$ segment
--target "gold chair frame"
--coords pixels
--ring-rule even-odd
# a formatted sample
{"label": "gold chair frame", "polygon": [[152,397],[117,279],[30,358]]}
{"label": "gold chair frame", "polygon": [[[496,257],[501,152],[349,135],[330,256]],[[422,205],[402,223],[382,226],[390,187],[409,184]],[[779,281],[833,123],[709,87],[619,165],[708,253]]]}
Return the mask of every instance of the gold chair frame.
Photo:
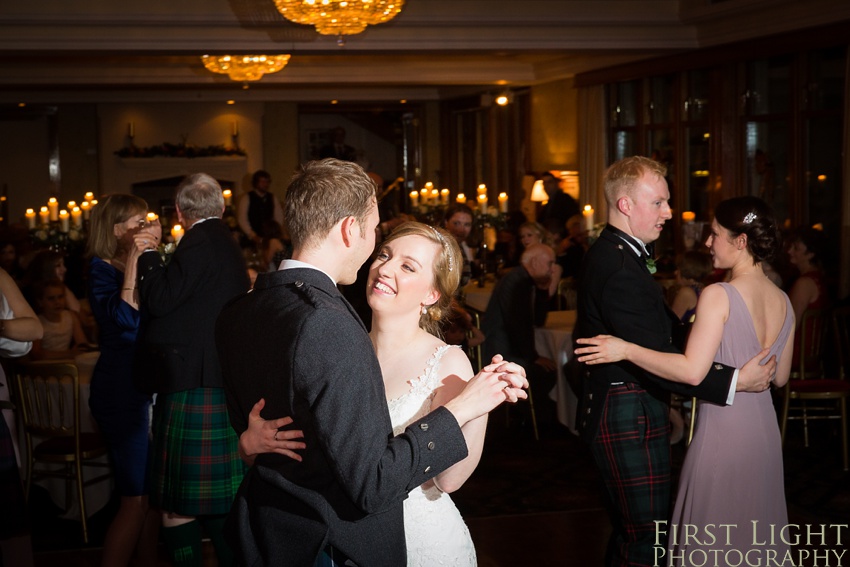
{"label": "gold chair frame", "polygon": [[[16,402],[23,421],[26,443],[27,470],[25,484],[25,494],[28,499],[33,479],[45,477],[62,478],[67,481],[66,496],[66,509],[70,507],[71,482],[75,481],[80,508],[83,542],[88,544],[88,531],[85,500],[85,487],[107,479],[112,475],[109,471],[84,481],[83,467],[110,468],[108,463],[93,461],[107,454],[107,449],[99,433],[84,433],[80,431],[80,387],[77,367],[70,363],[31,362],[18,365],[16,372]],[[68,407],[66,386],[72,387],[72,407]],[[38,463],[53,465],[62,464],[63,468],[35,468]]]}

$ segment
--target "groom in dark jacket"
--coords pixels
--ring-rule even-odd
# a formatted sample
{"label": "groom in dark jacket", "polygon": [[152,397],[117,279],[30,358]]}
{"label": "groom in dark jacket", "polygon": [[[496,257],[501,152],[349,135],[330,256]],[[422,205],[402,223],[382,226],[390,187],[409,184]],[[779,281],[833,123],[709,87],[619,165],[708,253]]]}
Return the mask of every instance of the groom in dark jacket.
{"label": "groom in dark jacket", "polygon": [[303,430],[305,446],[302,463],[274,453],[259,454],[242,484],[228,522],[229,535],[240,564],[311,566],[324,551],[340,567],[350,561],[361,567],[407,564],[402,503],[408,492],[468,455],[460,426],[506,401],[526,397],[521,388],[527,386],[521,366],[505,363],[472,379],[460,396],[408,427],[403,434],[393,437],[381,372],[365,327],[335,285],[353,283],[358,269],[373,251],[378,220],[375,185],[357,164],[328,159],[306,163],[293,179],[286,194],[285,218],[294,246],[293,256],[276,272],[259,275],[253,291],[235,300],[221,312],[216,331],[232,423],[239,435],[247,428],[251,407],[261,398],[265,399],[264,417],[292,416],[295,428]]}
{"label": "groom in dark jacket", "polygon": [[[765,391],[776,368],[775,359],[763,366],[757,366],[767,350],[745,365],[740,371],[716,363],[699,386],[694,387],[661,379],[626,361],[585,367],[583,390],[577,425],[582,439],[589,444],[606,489],[613,528],[606,557],[606,566],[653,566],[656,535],[655,521],[668,521],[671,486],[668,392],[673,391],[689,397],[696,396],[719,405],[732,403],[735,391]],[[605,172],[604,185],[608,214],[608,224],[586,255],[579,275],[577,324],[573,335],[577,339],[609,334],[654,350],[676,352],[670,337],[674,316],[666,306],[659,285],[653,278],[654,262],[646,247],[659,237],[664,224],[673,215],[668,203],[670,197],[663,165],[645,157],[630,157],[615,163]]]}

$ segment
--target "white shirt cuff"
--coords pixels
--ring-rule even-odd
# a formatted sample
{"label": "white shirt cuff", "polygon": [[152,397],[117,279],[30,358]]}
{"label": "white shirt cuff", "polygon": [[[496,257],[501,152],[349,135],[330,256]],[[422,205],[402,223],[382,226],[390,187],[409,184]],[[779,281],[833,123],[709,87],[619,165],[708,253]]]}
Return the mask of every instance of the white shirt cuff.
{"label": "white shirt cuff", "polygon": [[735,396],[739,372],[739,369],[736,368],[734,371],[730,386],[730,390],[728,394],[726,403],[730,406],[733,404]]}

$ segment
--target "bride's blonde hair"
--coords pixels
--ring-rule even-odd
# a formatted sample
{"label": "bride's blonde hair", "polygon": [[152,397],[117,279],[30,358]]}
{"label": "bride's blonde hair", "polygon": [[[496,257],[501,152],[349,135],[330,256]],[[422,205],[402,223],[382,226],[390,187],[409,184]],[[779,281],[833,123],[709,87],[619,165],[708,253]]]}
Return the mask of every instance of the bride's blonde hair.
{"label": "bride's blonde hair", "polygon": [[425,307],[425,313],[420,315],[419,327],[436,336],[441,337],[439,321],[450,313],[450,308],[453,296],[460,282],[462,263],[461,250],[455,239],[445,230],[417,222],[407,222],[397,227],[385,240],[385,244],[406,236],[419,236],[427,239],[437,245],[439,249],[434,259],[433,287],[441,295],[434,304]]}

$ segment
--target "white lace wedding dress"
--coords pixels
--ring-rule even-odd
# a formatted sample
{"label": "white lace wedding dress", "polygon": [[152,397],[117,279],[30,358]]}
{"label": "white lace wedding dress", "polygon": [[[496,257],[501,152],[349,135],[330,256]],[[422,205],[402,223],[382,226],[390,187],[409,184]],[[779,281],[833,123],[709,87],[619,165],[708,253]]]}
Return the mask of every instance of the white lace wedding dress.
{"label": "white lace wedding dress", "polygon": [[[411,491],[404,503],[404,519],[408,561],[408,566],[425,567],[444,566],[473,567],[477,565],[475,550],[468,529],[449,495],[441,491],[430,481]],[[448,348],[458,348],[447,345],[438,348],[429,360],[423,374],[413,381],[409,392],[388,402],[395,436],[400,434],[407,426],[430,412],[435,389],[440,381],[439,368],[440,360]]]}

